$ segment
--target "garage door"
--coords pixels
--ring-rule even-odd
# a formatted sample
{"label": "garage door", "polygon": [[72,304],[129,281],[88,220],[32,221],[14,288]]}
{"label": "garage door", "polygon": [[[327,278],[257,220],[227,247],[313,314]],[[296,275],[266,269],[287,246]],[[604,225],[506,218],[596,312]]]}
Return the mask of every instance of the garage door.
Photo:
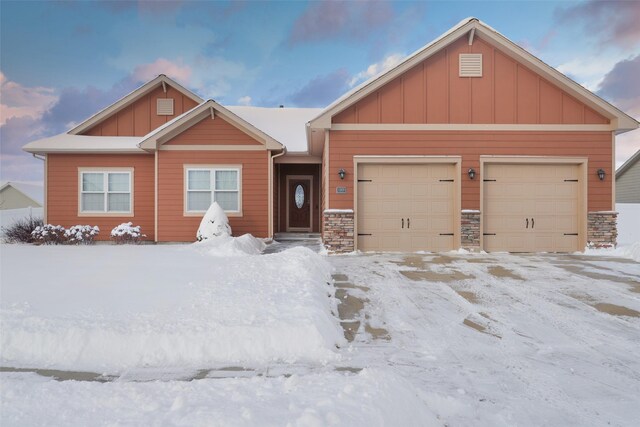
{"label": "garage door", "polygon": [[455,164],[361,164],[358,168],[357,221],[358,249],[364,251],[447,251],[455,248],[455,199],[457,185]]}
{"label": "garage door", "polygon": [[579,210],[582,184],[578,165],[555,164],[551,165],[516,164],[489,164],[484,167],[483,192],[483,248],[488,251],[531,252],[569,252],[579,250]]}

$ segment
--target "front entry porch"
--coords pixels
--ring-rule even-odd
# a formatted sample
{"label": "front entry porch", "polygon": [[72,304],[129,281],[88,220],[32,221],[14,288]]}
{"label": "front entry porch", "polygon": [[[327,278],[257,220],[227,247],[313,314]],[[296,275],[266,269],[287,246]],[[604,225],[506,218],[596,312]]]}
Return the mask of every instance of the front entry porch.
{"label": "front entry porch", "polygon": [[307,234],[320,232],[320,164],[297,163],[293,164],[285,163],[275,163],[275,188],[274,194],[276,198],[275,202],[274,229],[275,233],[296,233]]}

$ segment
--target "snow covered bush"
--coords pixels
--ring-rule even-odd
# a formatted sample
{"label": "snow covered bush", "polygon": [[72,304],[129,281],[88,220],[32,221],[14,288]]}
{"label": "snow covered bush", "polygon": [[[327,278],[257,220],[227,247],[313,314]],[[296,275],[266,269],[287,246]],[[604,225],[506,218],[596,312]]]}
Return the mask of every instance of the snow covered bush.
{"label": "snow covered bush", "polygon": [[61,244],[66,241],[65,228],[59,225],[45,224],[44,225],[36,227],[31,234],[34,242],[42,244]]}
{"label": "snow covered bush", "polygon": [[43,220],[39,218],[30,217],[22,218],[17,220],[7,227],[2,227],[1,231],[6,243],[33,243],[34,241],[32,234],[35,228],[43,225]]}
{"label": "snow covered bush", "polygon": [[98,226],[82,225],[74,225],[65,231],[64,235],[67,243],[72,244],[90,244],[94,243],[94,238],[98,235],[100,230]]}
{"label": "snow covered bush", "polygon": [[133,226],[132,222],[127,223],[123,223],[112,229],[110,235],[111,239],[115,241],[116,244],[136,244],[140,243],[141,239],[147,235],[141,233],[141,229],[140,226]]}
{"label": "snow covered bush", "polygon": [[201,241],[222,236],[230,236],[232,232],[228,219],[223,209],[215,202],[213,202],[202,219],[196,235],[197,241]]}

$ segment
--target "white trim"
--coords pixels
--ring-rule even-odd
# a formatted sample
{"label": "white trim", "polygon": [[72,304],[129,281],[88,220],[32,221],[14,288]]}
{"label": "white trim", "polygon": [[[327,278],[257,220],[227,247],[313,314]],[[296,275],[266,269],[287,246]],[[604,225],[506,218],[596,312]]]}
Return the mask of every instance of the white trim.
{"label": "white trim", "polygon": [[[207,210],[197,211],[188,209],[188,191],[209,191],[211,194],[211,202],[215,201],[215,192],[236,192],[238,195],[238,209],[234,211],[225,210],[225,214],[230,217],[243,217],[242,204],[242,165],[236,165],[218,164],[214,165],[208,164],[183,164],[183,216],[187,217],[192,216],[203,216]],[[193,170],[210,171],[210,186],[209,190],[188,190],[188,172]],[[215,190],[215,171],[237,171],[237,186],[235,190]]]}
{"label": "white trim", "polygon": [[159,153],[156,151],[154,154],[154,241],[158,243],[158,168],[159,158],[158,160]]}
{"label": "white trim", "polygon": [[[134,217],[134,168],[104,167],[78,167],[78,196],[77,217]],[[93,211],[83,210],[82,199],[82,194],[103,194],[104,200],[104,210],[100,211]],[[129,211],[112,211],[108,210],[108,194],[129,194]],[[83,180],[83,175],[87,173],[103,174],[103,187],[102,191],[84,191],[82,186]],[[129,191],[109,191],[108,187],[109,183],[108,178],[111,173],[127,174],[129,179]]]}
{"label": "white trim", "polygon": [[248,145],[200,145],[165,145],[158,146],[158,150],[167,151],[264,151],[268,149],[262,144]]}
{"label": "white trim", "polygon": [[318,156],[302,155],[298,155],[287,153],[287,155],[279,158],[274,163],[281,164],[322,164],[322,157]]}
{"label": "white trim", "polygon": [[564,125],[560,124],[332,124],[330,129],[338,131],[446,131],[551,131],[560,131],[590,132],[603,131],[610,132],[614,128],[610,125],[592,125],[568,124]]}
{"label": "white trim", "polygon": [[[313,192],[313,175],[286,175],[286,196],[285,203],[286,217],[286,221],[285,228],[286,232],[312,232],[313,228],[314,205]],[[290,186],[289,184],[290,180],[309,180],[310,183],[308,200],[309,202],[309,227],[290,227],[289,222],[290,193],[289,192]]]}
{"label": "white trim", "polygon": [[43,212],[43,221],[46,225],[48,223],[47,219],[48,211],[48,162],[49,162],[48,158],[48,154],[44,154],[45,159],[44,170],[44,198],[43,203],[44,201]]}
{"label": "white trim", "polygon": [[329,144],[330,138],[329,133],[330,135],[330,130],[325,130],[324,158],[324,185],[325,185],[324,189],[325,207],[324,205],[325,210],[330,208],[329,203],[330,199],[329,190],[330,180],[329,176],[330,168],[329,160],[330,154],[330,149]]}

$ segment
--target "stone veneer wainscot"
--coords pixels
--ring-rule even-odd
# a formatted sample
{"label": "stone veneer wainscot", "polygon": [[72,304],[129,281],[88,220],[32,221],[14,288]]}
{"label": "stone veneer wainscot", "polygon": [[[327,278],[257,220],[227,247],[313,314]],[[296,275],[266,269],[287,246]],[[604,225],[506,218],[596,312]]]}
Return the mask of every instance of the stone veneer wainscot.
{"label": "stone veneer wainscot", "polygon": [[589,247],[596,248],[604,248],[615,247],[617,244],[617,217],[618,213],[613,211],[601,211],[597,212],[588,212],[588,219],[587,242]]}
{"label": "stone veneer wainscot", "polygon": [[461,215],[461,248],[469,250],[480,250],[480,210],[462,210]]}
{"label": "stone veneer wainscot", "polygon": [[347,209],[342,210],[338,209],[328,209],[323,212],[323,241],[325,246],[330,253],[346,253],[354,251],[354,214],[353,210]]}

